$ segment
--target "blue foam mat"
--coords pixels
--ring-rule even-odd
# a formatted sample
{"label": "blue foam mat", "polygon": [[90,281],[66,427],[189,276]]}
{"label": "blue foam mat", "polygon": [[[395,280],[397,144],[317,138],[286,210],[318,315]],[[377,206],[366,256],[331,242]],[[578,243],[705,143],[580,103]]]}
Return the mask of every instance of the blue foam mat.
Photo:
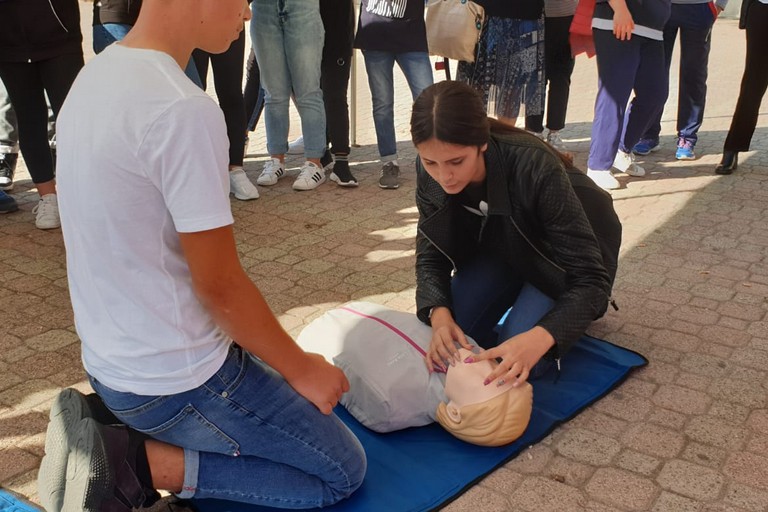
{"label": "blue foam mat", "polygon": [[[455,439],[436,424],[385,434],[378,434],[365,428],[340,406],[334,411],[360,439],[368,457],[368,469],[363,485],[351,498],[324,510],[335,512],[417,512],[433,510],[458,497],[463,491],[493,470],[513,458],[525,448],[541,440],[554,429],[606,394],[623,380],[633,368],[644,366],[648,361],[639,354],[593,337],[583,336],[563,360],[559,378],[554,366],[540,378],[531,382],[534,388],[534,407],[529,426],[521,438],[507,446],[495,448],[478,447]],[[277,509],[217,500],[195,500],[194,505],[201,512],[269,512]]]}
{"label": "blue foam mat", "polygon": [[41,509],[33,505],[15,494],[0,488],[0,512],[41,512]]}

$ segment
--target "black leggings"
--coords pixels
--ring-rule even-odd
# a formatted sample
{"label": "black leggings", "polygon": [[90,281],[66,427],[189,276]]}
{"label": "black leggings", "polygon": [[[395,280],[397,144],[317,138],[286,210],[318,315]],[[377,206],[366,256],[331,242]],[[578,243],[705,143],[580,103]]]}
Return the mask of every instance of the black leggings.
{"label": "black leggings", "polygon": [[331,143],[331,152],[335,155],[348,155],[350,151],[350,144],[349,137],[350,129],[349,112],[347,100],[347,93],[350,76],[352,52],[348,56],[335,58],[324,55],[321,64],[321,85],[326,115],[327,135]]}
{"label": "black leggings", "polygon": [[761,103],[768,87],[768,54],[766,50],[768,46],[768,5],[755,1],[750,5],[747,17],[746,36],[747,43],[745,67],[736,107],[730,128],[724,144],[724,149],[730,151],[748,151],[757,123]]}
{"label": "black leggings", "polygon": [[221,54],[210,54],[201,50],[196,50],[192,53],[204,90],[207,86],[207,76],[209,59],[213,68],[214,84],[221,109],[224,114],[230,146],[229,153],[229,165],[234,166],[243,166],[244,141],[246,130],[246,122],[244,102],[242,87],[243,77],[243,66],[245,43],[245,31],[241,31],[239,38],[233,42],[227,51]]}
{"label": "black leggings", "polygon": [[51,59],[34,62],[0,62],[0,78],[6,87],[9,97],[17,116],[18,126],[19,146],[32,179],[37,184],[54,180],[54,164],[49,146],[48,129],[48,109],[45,98],[47,93],[55,119],[58,114],[73,82],[84,63],[82,53],[62,55]]}

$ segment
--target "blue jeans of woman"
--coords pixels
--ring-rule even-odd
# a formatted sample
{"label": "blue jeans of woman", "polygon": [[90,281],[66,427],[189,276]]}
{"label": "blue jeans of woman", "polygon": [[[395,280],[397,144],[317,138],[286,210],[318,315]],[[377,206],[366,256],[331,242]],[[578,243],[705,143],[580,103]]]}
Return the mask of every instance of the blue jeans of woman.
{"label": "blue jeans of woman", "polygon": [[379,153],[382,162],[390,161],[397,158],[397,151],[394,118],[394,84],[393,71],[395,62],[400,67],[408,83],[413,100],[417,98],[422,91],[433,83],[431,63],[427,52],[411,52],[399,53],[380,51],[364,50],[363,53],[373,105],[373,115]]}
{"label": "blue jeans of woman", "polygon": [[179,497],[198,499],[209,498],[236,501],[273,507],[298,509],[327,506],[349,496],[362,482],[366,467],[365,453],[358,440],[335,415],[324,415],[298,393],[273,369],[233,344],[221,369],[199,387],[179,394],[164,396],[142,396],[113,390],[91,378],[93,388],[117,417],[131,427],[158,440],[184,448],[184,485]]}
{"label": "blue jeans of woman", "polygon": [[454,318],[465,334],[471,337],[483,348],[490,348],[534,327],[538,322],[553,306],[555,301],[529,283],[508,263],[493,255],[483,254],[461,268],[454,276],[451,282]]}
{"label": "blue jeans of woman", "polygon": [[251,5],[253,13],[251,24],[251,35],[261,76],[262,85],[265,91],[265,122],[268,152],[273,155],[285,154],[288,150],[289,116],[289,100],[293,93],[301,121],[306,158],[320,159],[326,151],[326,118],[320,82],[324,30],[317,0],[254,0]]}

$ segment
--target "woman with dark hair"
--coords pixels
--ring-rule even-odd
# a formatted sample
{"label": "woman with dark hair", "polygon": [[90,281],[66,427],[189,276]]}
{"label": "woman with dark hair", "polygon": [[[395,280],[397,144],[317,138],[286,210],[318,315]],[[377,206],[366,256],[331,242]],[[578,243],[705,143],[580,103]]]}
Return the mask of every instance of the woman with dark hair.
{"label": "woman with dark hair", "polygon": [[[474,360],[501,358],[503,362],[488,376],[485,384],[511,382],[520,385],[544,356],[557,361],[584,332],[588,325],[606,311],[615,274],[622,227],[613,209],[611,197],[577,169],[565,157],[532,134],[486,116],[482,99],[472,88],[459,82],[441,82],[426,89],[415,102],[411,119],[411,136],[418,152],[416,201],[419,211],[416,254],[417,294],[417,316],[434,330],[427,363],[432,370],[455,362],[458,356],[457,343],[469,349],[465,333],[488,350]],[[493,329],[512,305],[497,337]]]}

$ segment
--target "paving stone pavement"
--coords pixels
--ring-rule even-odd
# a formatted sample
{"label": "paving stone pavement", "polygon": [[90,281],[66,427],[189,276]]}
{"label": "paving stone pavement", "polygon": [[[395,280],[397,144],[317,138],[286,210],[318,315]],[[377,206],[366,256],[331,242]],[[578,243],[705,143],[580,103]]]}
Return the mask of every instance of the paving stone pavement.
{"label": "paving stone pavement", "polygon": [[[651,362],[612,393],[474,486],[444,509],[451,512],[544,511],[768,512],[768,229],[765,225],[768,192],[768,101],[764,101],[751,151],[744,154],[737,173],[723,177],[713,174],[736,101],[744,56],[744,35],[732,20],[720,20],[714,30],[707,113],[695,162],[674,162],[674,90],[664,114],[662,149],[643,161],[650,175],[643,179],[619,178],[627,186],[612,193],[624,227],[624,242],[614,294],[621,308],[592,325],[589,333],[643,353]],[[241,261],[291,335],[325,311],[349,300],[369,300],[407,311],[414,311],[414,240],[416,220],[413,171],[404,163],[402,185],[398,190],[380,190],[377,184],[379,166],[364,72],[359,65],[357,130],[352,169],[361,182],[358,189],[343,189],[329,183],[312,192],[293,192],[290,184],[301,162],[291,157],[289,177],[270,189],[262,187],[259,201],[232,203]],[[14,192],[22,211],[0,219],[0,485],[36,500],[35,479],[43,448],[47,413],[53,396],[65,385],[87,391],[69,301],[61,232],[35,230],[31,211],[37,196],[22,164]],[[580,165],[585,163],[596,83],[595,61],[579,57],[574,75],[568,125],[563,134]],[[410,162],[415,154],[408,141],[409,94],[401,78],[397,79],[397,131],[402,162]],[[265,158],[262,127],[251,140],[247,169],[254,180]],[[91,17],[84,5],[84,30]]]}

